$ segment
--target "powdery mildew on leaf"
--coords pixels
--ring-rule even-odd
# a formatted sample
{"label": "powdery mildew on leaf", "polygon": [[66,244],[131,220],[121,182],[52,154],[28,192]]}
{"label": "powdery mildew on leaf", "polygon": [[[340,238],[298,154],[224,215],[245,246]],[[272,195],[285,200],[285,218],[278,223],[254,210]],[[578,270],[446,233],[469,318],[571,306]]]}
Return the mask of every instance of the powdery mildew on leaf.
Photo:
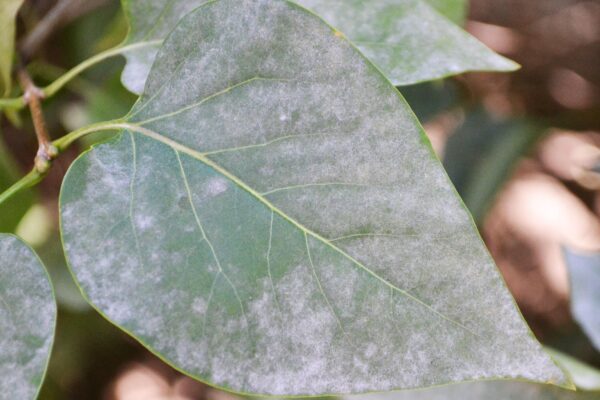
{"label": "powdery mildew on leaf", "polygon": [[517,64],[493,52],[480,42],[438,13],[428,4],[421,0],[383,0],[373,1],[351,0],[298,0],[299,3],[314,11],[349,37],[368,58],[372,60],[395,85],[407,85],[472,71],[509,71],[517,68]]}
{"label": "powdery mildew on leaf", "polygon": [[121,0],[130,28],[128,36],[123,45],[141,44],[152,42],[156,43],[124,53],[127,63],[122,74],[122,82],[127,89],[138,94],[143,92],[145,82],[153,62],[160,47],[161,42],[177,24],[179,20],[195,8],[208,2],[206,0]]}
{"label": "powdery mildew on leaf", "polygon": [[62,231],[69,261],[88,298],[106,316],[177,367],[212,384],[243,392],[296,395],[379,391],[495,377],[565,382],[562,374],[530,334],[474,228],[408,106],[391,84],[344,39],[315,16],[297,6],[283,1],[220,0],[203,6],[186,17],[171,34],[158,54],[143,95],[127,117],[130,130],[111,143],[99,146],[76,161],[67,175],[61,195]]}
{"label": "powdery mildew on leaf", "polygon": [[[377,64],[395,85],[407,85],[470,71],[486,70],[507,71],[515,69],[516,64],[496,54],[433,9],[430,3],[455,21],[463,17],[465,5],[463,0],[426,0],[382,0],[374,1],[352,0],[297,0],[296,2],[312,10],[346,34],[373,61]],[[122,78],[124,85],[133,92],[139,94],[143,92],[145,82],[162,40],[168,35],[180,19],[195,8],[208,2],[204,0],[122,0],[130,25],[130,34],[123,45],[142,44],[142,47],[124,53],[127,63]]]}
{"label": "powdery mildew on leaf", "polygon": [[2,34],[0,37],[0,97],[9,95],[11,87],[11,73],[13,61],[15,42],[16,20],[17,13],[24,0],[3,0],[0,4],[0,26],[2,26]]}
{"label": "powdery mildew on leaf", "polygon": [[46,274],[39,260],[32,250],[15,237],[0,233],[0,399],[34,399],[42,382],[53,340],[56,315],[56,308],[51,287]]}
{"label": "powdery mildew on leaf", "polygon": [[445,386],[437,388],[393,393],[350,396],[345,397],[344,400],[594,400],[598,399],[598,392],[575,391],[562,389],[547,385],[526,383],[522,382],[508,381],[504,382],[479,382]]}

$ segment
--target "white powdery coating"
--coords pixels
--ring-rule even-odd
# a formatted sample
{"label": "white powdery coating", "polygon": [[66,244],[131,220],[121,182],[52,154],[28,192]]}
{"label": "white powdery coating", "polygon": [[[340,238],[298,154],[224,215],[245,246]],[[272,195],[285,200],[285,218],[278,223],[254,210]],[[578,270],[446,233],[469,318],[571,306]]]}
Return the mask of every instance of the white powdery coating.
{"label": "white powdery coating", "polygon": [[124,55],[127,61],[121,77],[121,81],[127,89],[136,94],[141,94],[144,90],[145,83],[157,53],[160,44],[148,45],[149,42],[163,40],[174,27],[181,18],[197,7],[207,2],[206,0],[128,0],[123,5],[129,21],[130,29],[128,36],[123,46],[132,45],[140,45],[144,47],[125,52]]}
{"label": "white powdery coating", "polygon": [[[106,315],[178,367],[213,384],[244,392],[297,395],[377,391],[494,377],[563,381],[562,375],[529,334],[464,208],[427,144],[416,120],[398,93],[343,37],[297,6],[277,1],[221,0],[193,12],[178,25],[159,52],[142,97],[130,114],[130,120],[177,144],[181,152],[140,133],[125,134],[113,144],[99,146],[75,164],[67,176],[61,200],[64,240],[71,265],[88,296]],[[222,174],[201,161],[204,156],[234,176]]]}
{"label": "white powdery coating", "polygon": [[416,390],[388,393],[379,393],[363,395],[345,396],[342,400],[593,400],[597,399],[597,394],[592,392],[570,391],[547,385],[510,381],[502,382],[479,382],[448,385],[437,388]]}
{"label": "white powdery coating", "polygon": [[314,11],[349,37],[367,57],[375,63],[395,85],[405,85],[457,74],[468,71],[487,70],[504,70],[513,68],[514,64],[490,50],[477,40],[441,16],[422,0],[381,0],[374,2],[335,0],[299,0],[298,3]]}
{"label": "white powdery coating", "polygon": [[[395,85],[405,85],[469,71],[484,70],[509,70],[514,68],[515,64],[498,55],[442,16],[421,0],[381,0],[374,2],[339,0],[298,0],[299,4],[312,10],[349,37],[374,63],[380,67]],[[129,0],[124,4],[132,27],[126,44],[142,44],[147,41],[165,39],[180,19],[193,9],[207,2],[206,0]],[[128,89],[138,94],[142,93],[149,72],[156,55],[156,46],[126,52],[127,64],[123,72],[122,81]],[[191,41],[178,41],[182,54],[192,50]],[[288,118],[281,114],[282,121]],[[177,66],[184,73],[185,68]]]}
{"label": "white powdery coating", "polygon": [[30,249],[16,238],[8,235],[0,234],[0,389],[0,399],[33,399],[37,392],[46,366],[52,344],[56,314],[56,310],[50,285],[39,261]]}

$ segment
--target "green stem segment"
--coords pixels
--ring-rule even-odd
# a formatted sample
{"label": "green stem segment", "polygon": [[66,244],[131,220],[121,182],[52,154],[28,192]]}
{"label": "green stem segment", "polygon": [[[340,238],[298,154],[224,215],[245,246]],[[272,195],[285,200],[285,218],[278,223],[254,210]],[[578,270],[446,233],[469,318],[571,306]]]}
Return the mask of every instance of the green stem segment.
{"label": "green stem segment", "polygon": [[[79,129],[68,134],[52,142],[52,144],[59,152],[63,152],[67,148],[74,142],[85,135],[105,130],[116,130],[128,128],[127,124],[120,120],[113,120],[115,121],[110,121],[93,124]],[[23,190],[33,186],[40,182],[46,174],[45,172],[41,172],[35,168],[6,190],[0,194],[0,205],[14,195]]]}
{"label": "green stem segment", "polygon": [[71,132],[64,136],[52,142],[53,145],[57,148],[59,152],[62,152],[69,147],[72,143],[85,136],[92,133],[101,131],[110,130],[117,130],[126,128],[128,126],[121,120],[118,119],[116,120],[101,122],[89,125],[76,130]]}
{"label": "green stem segment", "polygon": [[[106,50],[82,62],[68,71],[49,85],[43,88],[42,92],[45,98],[51,97],[55,94],[74,78],[82,72],[98,63],[114,56],[126,53],[138,49],[157,45],[161,43],[160,39],[155,41],[140,42],[125,46],[120,46]],[[16,98],[12,98],[0,99],[0,108],[22,109],[27,105],[23,95]]]}
{"label": "green stem segment", "polygon": [[[121,46],[110,49],[100,53],[84,61],[67,72],[52,83],[41,90],[44,98],[52,96],[79,74],[86,69],[108,58],[134,50],[160,44],[160,40],[149,41],[137,43],[126,46]],[[127,126],[120,120],[115,120],[90,125],[79,129],[68,134],[58,139],[51,143],[59,153],[63,151],[75,141],[88,134],[104,130],[115,130],[122,129]],[[34,186],[42,180],[45,175],[45,172],[35,168],[5,191],[0,194],[0,204],[24,189]],[[28,104],[24,95],[14,98],[0,99],[0,109],[4,108],[19,109],[23,108]]]}
{"label": "green stem segment", "polygon": [[23,190],[33,186],[42,180],[44,175],[42,174],[34,168],[34,169],[10,187],[5,191],[0,194],[0,205],[14,195]]}

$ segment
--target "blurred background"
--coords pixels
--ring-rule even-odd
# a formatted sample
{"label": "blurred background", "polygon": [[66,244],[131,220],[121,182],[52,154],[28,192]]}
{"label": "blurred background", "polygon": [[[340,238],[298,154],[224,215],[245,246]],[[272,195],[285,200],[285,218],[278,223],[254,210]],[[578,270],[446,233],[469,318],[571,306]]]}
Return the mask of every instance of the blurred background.
{"label": "blurred background", "polygon": [[[533,331],[542,342],[600,368],[600,356],[570,314],[570,287],[563,251],[600,252],[600,0],[470,0],[464,28],[494,50],[518,62],[523,68],[511,74],[473,73],[450,79],[400,88],[422,122],[451,179],[471,211],[485,241]],[[214,390],[178,374],[99,316],[83,301],[66,268],[58,232],[57,200],[60,183],[70,163],[81,150],[102,137],[88,138],[58,159],[50,174],[41,184],[3,205],[0,231],[15,231],[36,247],[51,272],[59,303],[57,338],[41,399],[92,399],[115,400],[170,399],[230,399],[234,396]],[[49,83],[77,63],[120,42],[126,34],[127,26],[117,0],[80,0],[64,14],[52,36],[31,46],[38,62],[30,70],[39,85]],[[124,115],[137,98],[122,87],[118,78],[124,64],[121,59],[110,59],[75,79],[62,93],[45,102],[45,115],[54,138],[83,125]],[[2,120],[0,142],[0,190],[30,169],[37,145],[27,114],[10,114]],[[52,0],[26,1],[20,13],[18,29],[22,38],[56,3]]]}

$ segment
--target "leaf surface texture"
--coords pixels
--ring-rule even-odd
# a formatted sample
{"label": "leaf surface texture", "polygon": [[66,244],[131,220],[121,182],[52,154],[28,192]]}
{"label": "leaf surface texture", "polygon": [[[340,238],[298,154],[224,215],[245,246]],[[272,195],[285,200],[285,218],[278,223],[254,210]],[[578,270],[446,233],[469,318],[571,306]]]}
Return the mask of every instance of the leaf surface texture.
{"label": "leaf surface texture", "polygon": [[62,233],[70,264],[90,301],[107,317],[178,368],[211,384],[240,392],[295,395],[379,391],[493,377],[510,377],[563,383],[563,375],[529,333],[482,242],[416,120],[398,91],[343,37],[307,10],[288,2],[221,0],[204,5],[187,16],[170,35],[156,58],[144,93],[120,126],[128,129],[115,141],[96,147],[73,164],[65,180],[61,196]]}
{"label": "leaf surface texture", "polygon": [[43,266],[33,251],[20,240],[13,236],[0,233],[0,389],[0,399],[6,400],[19,399],[28,400],[36,397],[44,376],[53,341],[56,316],[56,307],[51,286]]}
{"label": "leaf surface texture", "polygon": [[[408,85],[423,81],[433,80],[469,71],[489,70],[498,71],[508,71],[517,68],[516,64],[496,54],[467,33],[452,23],[448,18],[457,22],[466,7],[463,0],[428,0],[382,0],[374,1],[352,0],[298,0],[297,3],[314,11],[345,34],[382,70],[395,85]],[[124,85],[133,92],[139,94],[143,92],[145,82],[162,40],[188,12],[207,2],[205,0],[122,0],[130,25],[130,33],[124,44],[135,48],[125,53],[127,63],[122,78]],[[447,18],[436,11],[433,7],[446,14]]]}

